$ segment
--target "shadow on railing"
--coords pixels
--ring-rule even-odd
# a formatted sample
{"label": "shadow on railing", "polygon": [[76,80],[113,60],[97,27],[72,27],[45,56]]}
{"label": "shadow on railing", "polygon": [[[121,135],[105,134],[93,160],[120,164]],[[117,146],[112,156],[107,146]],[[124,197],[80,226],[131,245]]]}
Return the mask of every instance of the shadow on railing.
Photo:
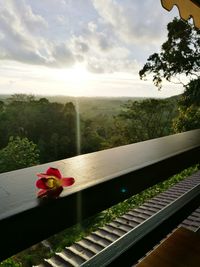
{"label": "shadow on railing", "polygon": [[[194,164],[199,162],[200,156],[200,130],[193,130],[191,131],[151,140],[75,157],[34,167],[24,169],[6,173],[0,174],[0,230],[1,248],[0,261],[80,221],[125,199],[145,189]],[[35,182],[37,178],[36,173],[45,172],[48,167],[52,167],[60,169],[63,175],[75,177],[76,183],[70,188],[65,189],[60,198],[55,200],[39,201],[36,196]]]}

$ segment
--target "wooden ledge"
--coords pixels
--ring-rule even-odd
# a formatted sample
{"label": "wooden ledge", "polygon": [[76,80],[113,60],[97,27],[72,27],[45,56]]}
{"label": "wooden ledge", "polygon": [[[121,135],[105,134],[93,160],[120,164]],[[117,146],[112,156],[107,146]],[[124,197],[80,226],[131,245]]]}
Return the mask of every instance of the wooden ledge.
{"label": "wooden ledge", "polygon": [[[187,132],[164,137],[124,146],[75,157],[34,167],[24,169],[0,174],[0,236],[3,247],[1,250],[0,260],[10,256],[80,221],[128,198],[186,168],[200,161],[200,129]],[[58,168],[64,177],[70,176],[75,178],[76,182],[71,188],[66,188],[58,199],[53,201],[37,201],[35,183],[37,179],[36,174],[42,172],[46,171],[48,167]]]}
{"label": "wooden ledge", "polygon": [[147,256],[139,263],[135,267],[161,267],[159,266],[166,267],[188,267],[186,266],[195,267],[200,266],[200,235],[194,232],[183,227],[180,227],[172,234],[152,252]]}

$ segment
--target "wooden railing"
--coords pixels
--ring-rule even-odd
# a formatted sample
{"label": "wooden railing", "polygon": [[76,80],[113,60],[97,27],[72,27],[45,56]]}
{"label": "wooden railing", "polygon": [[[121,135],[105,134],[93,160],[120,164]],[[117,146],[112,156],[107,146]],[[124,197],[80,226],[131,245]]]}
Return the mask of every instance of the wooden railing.
{"label": "wooden railing", "polygon": [[[41,165],[11,172],[0,174],[0,250],[0,261],[70,226],[133,195],[167,178],[173,174],[178,172],[200,161],[200,130],[193,130],[191,131],[151,140],[75,157],[68,159]],[[52,167],[59,168],[64,176],[71,176],[76,179],[76,183],[70,188],[65,189],[60,198],[55,200],[38,200],[36,196],[35,182],[37,178],[36,173],[45,172],[48,167]]]}

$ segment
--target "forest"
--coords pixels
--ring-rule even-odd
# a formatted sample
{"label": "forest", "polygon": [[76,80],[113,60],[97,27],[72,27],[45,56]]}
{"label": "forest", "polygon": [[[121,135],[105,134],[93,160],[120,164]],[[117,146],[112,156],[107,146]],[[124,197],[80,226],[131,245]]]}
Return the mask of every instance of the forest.
{"label": "forest", "polygon": [[[56,102],[50,102],[48,97],[36,99],[34,96],[20,94],[10,96],[1,100],[0,105],[0,172],[4,172],[35,165],[58,160],[74,156],[78,154],[88,153],[104,149],[168,135],[173,133],[173,128],[172,123],[177,114],[177,102],[179,97],[174,97],[166,99],[144,99],[134,100],[108,98],[102,99],[95,98],[77,99],[73,102],[60,103]],[[77,142],[78,137],[80,141],[79,148]]]}
{"label": "forest", "polygon": [[[166,99],[107,99],[97,98],[85,99],[75,98],[65,101],[59,101],[60,96],[56,98],[46,97],[38,97],[30,95],[22,95],[2,96],[0,103],[0,173],[57,160],[77,155],[150,139],[193,129],[200,128],[200,40],[200,31],[194,28],[192,24],[176,18],[167,25],[168,33],[167,41],[163,43],[160,52],[150,55],[145,64],[139,73],[141,79],[152,78],[154,85],[161,89],[164,80],[174,83],[180,82],[184,89],[184,94]],[[148,192],[143,192],[87,221],[82,225],[76,226],[48,239],[47,244],[51,244],[50,249],[45,245],[41,243],[1,263],[1,267],[13,267],[30,266],[39,262],[41,258],[51,256],[52,251],[58,251],[67,245],[80,238],[87,233],[118,215],[160,192],[198,169],[196,167],[191,170],[187,170],[183,173],[149,189]],[[184,84],[181,80],[181,76],[188,81]]]}
{"label": "forest", "polygon": [[[178,113],[178,102],[181,96],[178,96],[165,99],[126,99],[104,98],[70,99],[71,102],[62,103],[54,102],[56,99],[41,98],[28,95],[13,95],[2,98],[0,105],[0,173],[4,172],[57,160],[69,157],[74,156],[80,153],[87,153],[104,149],[168,135],[174,133],[173,123]],[[131,204],[122,205],[117,207],[113,213],[112,209],[107,213],[102,213],[84,221],[82,225],[78,225],[66,230],[62,233],[55,235],[44,242],[38,244],[1,263],[0,266],[7,267],[27,267],[38,264],[43,257],[47,258],[51,256],[54,251],[58,251],[71,243],[90,231],[112,219],[120,212],[125,212]],[[138,203],[145,200],[146,197],[158,192],[158,187],[147,194],[143,194],[136,196],[136,200],[132,199],[130,203]],[[80,149],[77,145],[77,139],[79,133],[80,135]],[[166,189],[165,185],[159,188]],[[76,120],[80,120],[78,124]]]}

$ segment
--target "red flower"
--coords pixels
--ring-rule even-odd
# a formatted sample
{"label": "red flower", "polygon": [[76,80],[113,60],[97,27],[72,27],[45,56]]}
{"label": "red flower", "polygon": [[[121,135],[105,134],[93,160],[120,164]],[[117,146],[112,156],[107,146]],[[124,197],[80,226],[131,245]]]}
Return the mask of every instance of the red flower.
{"label": "red flower", "polygon": [[47,173],[40,173],[36,175],[41,179],[38,179],[36,182],[36,187],[39,187],[37,188],[42,189],[37,193],[38,198],[46,197],[57,198],[63,190],[63,187],[67,186],[71,186],[75,181],[75,179],[71,177],[66,178],[62,177],[62,176],[59,170],[55,168],[50,167],[46,172]]}

